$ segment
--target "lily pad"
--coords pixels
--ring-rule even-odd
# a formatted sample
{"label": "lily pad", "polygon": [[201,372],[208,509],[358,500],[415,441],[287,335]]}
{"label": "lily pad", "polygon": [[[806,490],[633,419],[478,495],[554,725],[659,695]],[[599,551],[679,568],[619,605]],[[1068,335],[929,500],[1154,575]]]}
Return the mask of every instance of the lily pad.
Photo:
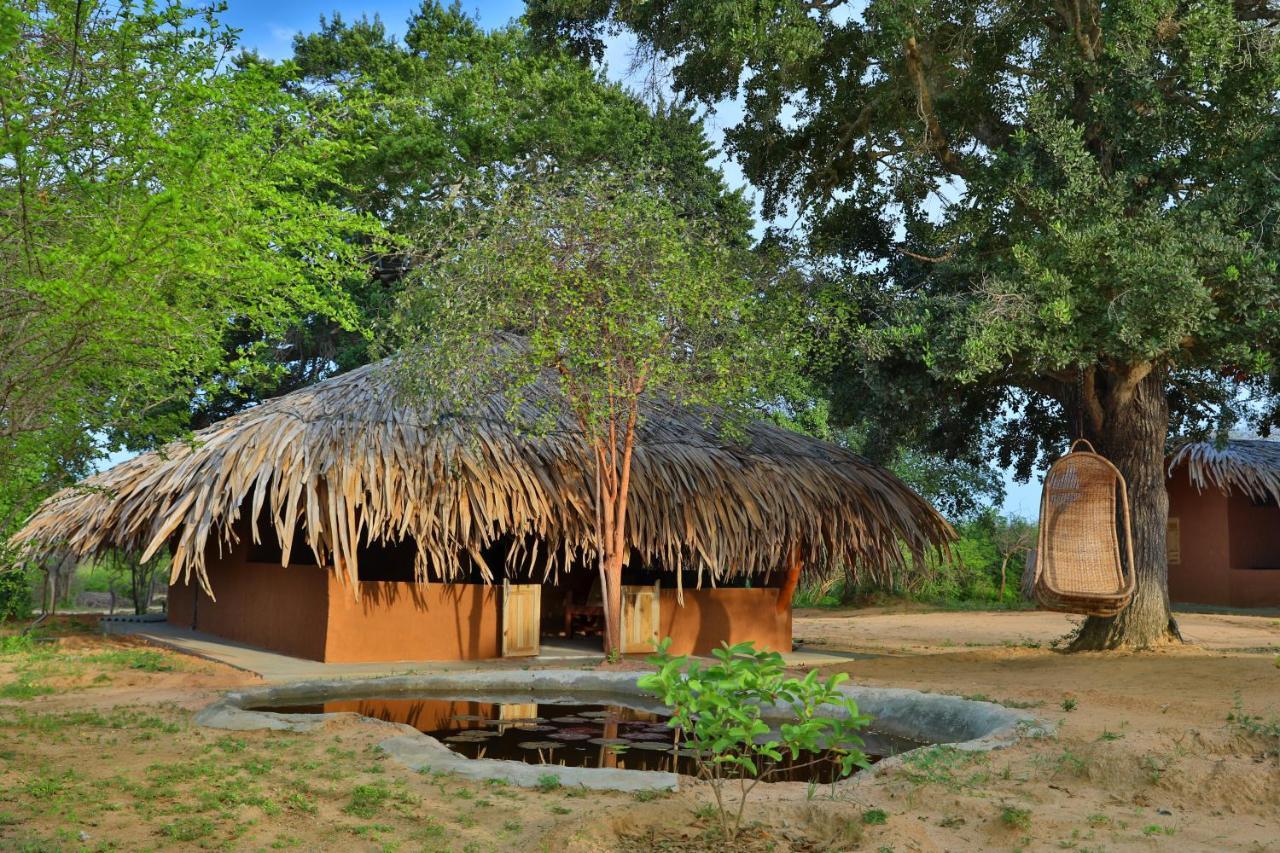
{"label": "lily pad", "polygon": [[468,734],[459,734],[446,737],[443,740],[447,743],[483,743],[486,739],[482,737],[478,737]]}
{"label": "lily pad", "polygon": [[590,740],[591,736],[587,734],[577,732],[561,731],[547,736],[556,740],[567,742],[573,742]]}
{"label": "lily pad", "polygon": [[541,740],[534,741],[526,741],[518,743],[517,746],[522,749],[533,750],[547,750],[559,748],[563,745],[557,741]]}
{"label": "lily pad", "polygon": [[607,746],[626,746],[630,744],[627,740],[619,738],[610,738],[596,737],[590,739],[589,742],[593,744]]}

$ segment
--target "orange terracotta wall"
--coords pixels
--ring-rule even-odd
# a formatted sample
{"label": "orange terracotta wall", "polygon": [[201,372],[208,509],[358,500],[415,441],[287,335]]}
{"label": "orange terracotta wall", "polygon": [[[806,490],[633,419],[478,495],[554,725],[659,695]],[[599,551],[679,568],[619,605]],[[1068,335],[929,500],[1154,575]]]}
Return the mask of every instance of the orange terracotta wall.
{"label": "orange terracotta wall", "polygon": [[792,612],[789,606],[780,614],[776,608],[780,589],[764,587],[684,590],[684,607],[679,606],[676,589],[661,589],[660,616],[660,636],[672,638],[671,653],[676,654],[706,654],[724,642],[731,644],[751,640],[759,648],[788,653],[792,647]]}
{"label": "orange terracotta wall", "polygon": [[246,561],[247,546],[243,541],[229,554],[215,560],[216,549],[211,552],[208,567],[209,579],[215,598],[211,598],[197,587],[180,583],[170,586],[168,616],[170,622],[250,645],[299,657],[323,660],[325,652],[325,616],[328,606],[328,572],[313,566],[292,566],[252,563]]}
{"label": "orange terracotta wall", "polygon": [[360,599],[330,575],[328,583],[328,619],[324,661],[335,662],[422,660],[467,660],[500,657],[501,651],[500,587],[477,584],[410,583],[385,581],[360,582]]}
{"label": "orange terracotta wall", "polygon": [[1170,518],[1179,519],[1181,552],[1181,564],[1169,566],[1169,587],[1171,600],[1178,603],[1228,604],[1229,600],[1228,576],[1230,560],[1228,524],[1228,500],[1217,488],[1199,492],[1190,482],[1185,468],[1179,468],[1167,482]]}
{"label": "orange terracotta wall", "polygon": [[1280,606],[1280,506],[1256,506],[1248,497],[1233,494],[1228,502],[1230,541],[1230,570],[1228,574],[1229,604],[1237,607]]}
{"label": "orange terracotta wall", "polygon": [[1170,502],[1170,516],[1179,518],[1182,562],[1169,567],[1170,598],[1176,603],[1193,603],[1240,607],[1280,606],[1280,508],[1273,506],[1255,506],[1249,498],[1234,494],[1228,497],[1214,487],[1198,492],[1188,479],[1185,468],[1179,468],[1167,483]]}

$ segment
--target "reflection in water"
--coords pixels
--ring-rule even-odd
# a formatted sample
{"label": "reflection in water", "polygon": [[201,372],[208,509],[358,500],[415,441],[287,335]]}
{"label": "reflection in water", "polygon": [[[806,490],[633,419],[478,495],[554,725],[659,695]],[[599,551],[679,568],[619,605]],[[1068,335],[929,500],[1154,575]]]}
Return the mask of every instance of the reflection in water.
{"label": "reflection in water", "polygon": [[[515,760],[527,763],[663,771],[696,775],[695,759],[682,747],[666,716],[621,705],[596,705],[533,703],[503,703],[431,698],[370,698],[337,700],[305,705],[262,707],[255,709],[280,713],[321,713],[352,712],[376,719],[407,724],[443,742],[450,749],[467,757]],[[778,768],[767,781],[833,781],[837,765],[830,756],[819,753],[806,753]],[[866,732],[864,749],[871,761],[917,747],[919,743]]]}

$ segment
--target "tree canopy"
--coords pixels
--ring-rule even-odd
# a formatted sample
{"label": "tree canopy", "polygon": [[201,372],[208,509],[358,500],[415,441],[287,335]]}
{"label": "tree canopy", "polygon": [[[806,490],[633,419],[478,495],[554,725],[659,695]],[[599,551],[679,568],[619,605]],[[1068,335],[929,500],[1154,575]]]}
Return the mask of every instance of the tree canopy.
{"label": "tree canopy", "polygon": [[225,60],[233,40],[210,11],[170,3],[138,4],[0,2],[0,348],[0,472],[36,474],[73,446],[85,454],[108,432],[136,435],[185,427],[185,416],[166,426],[156,423],[165,406],[184,410],[195,393],[212,393],[214,378],[252,362],[255,343],[227,344],[234,329],[253,329],[257,337],[280,333],[300,314],[314,314],[353,329],[358,320],[345,291],[335,286],[359,260],[361,252],[347,237],[377,234],[377,225],[333,202],[333,188],[340,185],[344,149],[334,144],[332,129],[345,118],[321,103],[304,101],[288,93],[268,68],[228,69]]}
{"label": "tree canopy", "polygon": [[[293,60],[279,69],[287,90],[327,108],[350,111],[355,117],[336,139],[351,155],[342,164],[340,190],[344,205],[376,218],[396,240],[386,250],[371,253],[369,274],[346,282],[351,299],[370,326],[384,321],[418,255],[415,245],[431,242],[454,206],[478,201],[463,196],[478,178],[497,173],[514,182],[547,170],[609,165],[623,169],[651,169],[662,175],[669,195],[686,215],[716,220],[727,242],[746,245],[752,224],[749,207],[739,193],[728,191],[719,172],[707,165],[712,151],[693,110],[660,104],[654,108],[561,51],[540,49],[520,23],[488,31],[456,4],[427,0],[409,17],[403,39],[393,38],[379,18],[321,19],[317,31],[296,37]],[[235,393],[210,397],[196,417],[199,424],[214,420],[263,397],[279,394],[368,360],[368,342],[319,317],[310,317],[266,344],[261,365],[274,371],[270,381],[235,383]],[[246,66],[263,62],[252,56],[240,59]]]}
{"label": "tree canopy", "polygon": [[878,441],[923,443],[978,457],[986,436],[997,435],[1003,462],[1018,461],[1026,473],[1040,453],[1058,453],[1068,430],[1088,436],[1115,460],[1131,484],[1140,586],[1134,605],[1116,621],[1090,620],[1079,641],[1083,647],[1159,642],[1169,628],[1165,571],[1163,460],[1167,435],[1230,425],[1247,414],[1263,429],[1277,421],[1278,276],[1280,10],[1263,1],[1075,0],[1066,3],[894,2],[619,2],[532,0],[529,19],[543,36],[569,42],[580,55],[598,58],[607,28],[624,25],[670,62],[675,90],[706,103],[739,95],[746,111],[727,139],[749,178],[764,190],[766,216],[797,215],[829,296],[848,322],[831,380],[839,417],[873,422]]}

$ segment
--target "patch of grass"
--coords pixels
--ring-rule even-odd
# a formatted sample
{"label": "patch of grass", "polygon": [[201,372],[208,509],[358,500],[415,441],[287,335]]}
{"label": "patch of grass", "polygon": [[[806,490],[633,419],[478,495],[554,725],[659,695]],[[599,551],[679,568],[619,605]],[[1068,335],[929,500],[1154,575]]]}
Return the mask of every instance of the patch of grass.
{"label": "patch of grass", "polygon": [[350,800],[342,811],[362,819],[370,819],[379,813],[392,794],[385,784],[379,782],[371,784],[355,786],[352,790]]}
{"label": "patch of grass", "polygon": [[1142,832],[1144,836],[1150,837],[1160,835],[1171,836],[1176,834],[1176,828],[1172,827],[1155,824],[1151,824],[1143,828]]}
{"label": "patch of grass", "polygon": [[215,825],[212,820],[204,817],[189,816],[179,818],[175,821],[161,826],[160,831],[165,837],[178,842],[196,842],[209,836],[215,831]]}
{"label": "patch of grass", "polygon": [[1062,710],[1066,712],[1071,712],[1077,709],[1078,705],[1078,700],[1073,697],[1064,697],[1061,703]]}
{"label": "patch of grass", "polygon": [[988,757],[981,753],[960,750],[947,746],[935,746],[914,751],[904,759],[899,771],[906,779],[917,785],[938,784],[953,790],[975,787],[984,783],[991,777],[986,767]]}
{"label": "patch of grass", "polygon": [[657,790],[638,790],[633,793],[633,798],[640,802],[648,802],[668,797],[668,792]]}
{"label": "patch of grass", "polygon": [[23,701],[37,697],[54,693],[54,688],[36,683],[21,677],[14,681],[0,686],[0,698]]}
{"label": "patch of grass", "polygon": [[693,815],[697,820],[713,820],[717,819],[719,813],[716,807],[713,803],[703,803],[694,808]]}
{"label": "patch of grass", "polygon": [[1280,757],[1280,718],[1275,717],[1267,718],[1245,712],[1241,696],[1236,693],[1232,710],[1227,716],[1228,723],[1238,733],[1253,739],[1262,740],[1266,745],[1266,754],[1275,757]]}
{"label": "patch of grass", "polygon": [[865,825],[883,825],[887,823],[888,815],[883,809],[873,808],[864,811],[861,816],[861,822]]}
{"label": "patch of grass", "polygon": [[83,659],[89,663],[121,669],[130,669],[151,672],[168,672],[177,670],[179,667],[175,658],[153,649],[119,648],[92,654]]}
{"label": "patch of grass", "polygon": [[1030,828],[1031,822],[1031,812],[1029,809],[1012,806],[1004,806],[1000,814],[1000,820],[1008,828],[1021,831],[1026,831]]}
{"label": "patch of grass", "polygon": [[546,793],[558,790],[563,786],[560,779],[556,774],[543,774],[538,777],[536,785],[536,789],[541,792]]}

